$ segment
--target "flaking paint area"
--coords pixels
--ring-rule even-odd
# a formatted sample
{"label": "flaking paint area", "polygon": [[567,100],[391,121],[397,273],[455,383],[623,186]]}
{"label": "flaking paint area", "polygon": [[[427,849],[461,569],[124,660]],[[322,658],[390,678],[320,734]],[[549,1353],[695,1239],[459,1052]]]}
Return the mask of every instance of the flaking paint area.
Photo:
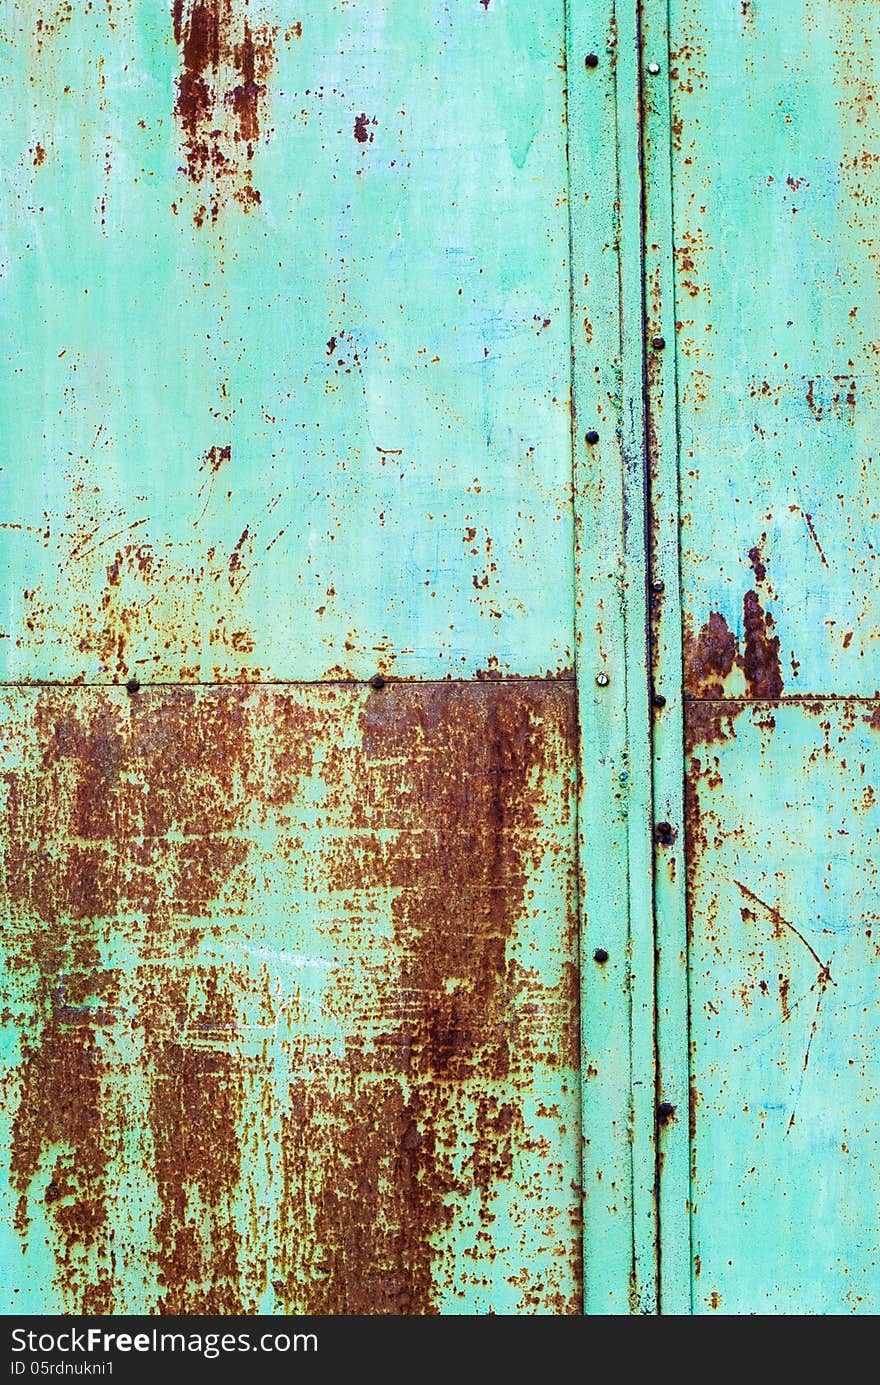
{"label": "flaking paint area", "polygon": [[226,202],[233,201],[246,212],[261,201],[260,191],[254,184],[251,163],[258,140],[266,134],[267,81],[272,71],[278,29],[266,22],[253,24],[249,7],[244,10],[230,0],[173,0],[173,30],[181,61],[174,112],[180,127],[185,161],[183,170],[193,183],[205,186],[208,201],[195,212],[196,225],[201,226],[208,217],[213,224]]}
{"label": "flaking paint area", "polygon": [[485,683],[357,689],[158,689],[133,696],[93,689],[7,692],[1,753],[4,794],[3,910],[10,1020],[20,1055],[3,1079],[12,1121],[10,1178],[24,1281],[35,1276],[52,1311],[273,1312],[427,1313],[469,1294],[525,1312],[577,1312],[580,1288],[576,1194],[576,976],[572,889],[573,686]]}

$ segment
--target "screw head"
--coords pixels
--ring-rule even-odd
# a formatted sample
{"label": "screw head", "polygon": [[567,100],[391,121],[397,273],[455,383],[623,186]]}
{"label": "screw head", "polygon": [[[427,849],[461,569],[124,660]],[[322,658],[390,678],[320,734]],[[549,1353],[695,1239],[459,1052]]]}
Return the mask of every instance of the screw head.
{"label": "screw head", "polygon": [[604,965],[609,959],[609,955],[606,949],[599,947],[593,952],[594,960],[600,965]]}
{"label": "screw head", "polygon": [[673,1104],[668,1102],[661,1102],[658,1106],[657,1113],[660,1123],[665,1125],[675,1114],[675,1108]]}
{"label": "screw head", "polygon": [[671,824],[665,820],[656,824],[655,831],[656,839],[661,845],[668,846],[674,842],[675,838],[675,832]]}
{"label": "screw head", "polygon": [[589,68],[597,68],[599,61],[598,55],[594,53],[588,53],[585,58],[585,65]]}
{"label": "screw head", "polygon": [[599,441],[599,433],[595,429],[591,429],[585,433],[585,442],[589,445],[596,445]]}
{"label": "screw head", "polygon": [[608,674],[601,670],[596,676],[596,684],[601,687],[606,687],[609,683],[609,678]]}
{"label": "screw head", "polygon": [[665,585],[662,579],[657,578],[652,581],[651,586],[653,592],[657,594],[662,594],[665,589]]}
{"label": "screw head", "polygon": [[661,335],[656,335],[652,337],[652,346],[657,350],[664,350],[666,343],[665,338]]}
{"label": "screw head", "polygon": [[666,704],[667,698],[659,692],[653,694],[653,704],[655,708],[662,709]]}
{"label": "screw head", "polygon": [[133,677],[127,681],[125,687],[128,694],[133,695],[139,692],[141,686],[139,680],[135,677]]}
{"label": "screw head", "polygon": [[377,673],[373,675],[369,681],[372,688],[377,691],[383,689],[386,685],[386,680],[381,674]]}
{"label": "screw head", "polygon": [[653,61],[648,64],[647,69],[648,73],[652,75],[658,75],[660,72],[660,64],[655,61]]}

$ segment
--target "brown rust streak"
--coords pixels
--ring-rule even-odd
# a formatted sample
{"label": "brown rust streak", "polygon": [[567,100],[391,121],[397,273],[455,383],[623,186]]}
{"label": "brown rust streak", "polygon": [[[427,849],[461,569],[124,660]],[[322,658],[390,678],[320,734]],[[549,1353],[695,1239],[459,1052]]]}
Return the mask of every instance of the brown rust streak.
{"label": "brown rust streak", "polygon": [[721,612],[711,612],[706,623],[701,629],[698,636],[694,638],[688,625],[685,626],[684,647],[685,671],[685,684],[689,692],[695,696],[705,698],[722,697],[724,693],[724,681],[732,671],[737,657],[737,641]]}
{"label": "brown rust streak", "polygon": [[773,625],[772,617],[763,610],[757,592],[749,590],[743,598],[744,649],[741,658],[741,666],[746,679],[749,697],[760,700],[773,700],[779,698],[783,690],[780,655],[780,638],[772,633]]}
{"label": "brown rust streak", "polygon": [[208,215],[215,222],[223,205],[233,199],[247,212],[262,200],[250,167],[256,145],[265,134],[264,110],[267,96],[267,81],[274,64],[274,48],[278,35],[277,27],[264,22],[255,25],[239,12],[235,0],[174,0],[172,14],[175,41],[180,51],[181,65],[174,111],[181,128],[186,174],[193,183],[207,186],[210,205],[197,208],[193,219],[201,226]]}
{"label": "brown rust streak", "polygon": [[[59,1298],[72,1312],[113,1312],[115,1291],[108,1161],[123,1132],[108,1094],[112,1076],[101,1031],[112,1031],[121,975],[101,960],[112,935],[125,934],[130,949],[151,962],[136,991],[144,1042],[160,1212],[154,1231],[163,1312],[235,1312],[245,1307],[235,1290],[234,1231],[230,1208],[239,1175],[236,1130],[241,1078],[228,1054],[184,1049],[178,1035],[193,1024],[186,998],[197,977],[191,959],[219,890],[245,858],[248,845],[235,833],[250,805],[280,790],[288,800],[308,759],[307,716],[269,783],[257,774],[240,688],[206,698],[180,689],[125,704],[111,694],[40,694],[33,717],[35,760],[27,771],[7,772],[3,830],[8,963],[23,1000],[24,1057],[12,1133],[11,1178],[19,1199],[16,1226],[27,1240],[34,1199],[42,1199],[53,1240]],[[225,1023],[231,1012],[220,979],[208,977],[208,1009],[195,1017]]]}
{"label": "brown rust streak", "polygon": [[[562,994],[556,997],[559,1048],[547,1050],[546,1025],[525,1025],[513,1001],[530,984],[510,955],[510,941],[522,911],[538,821],[540,790],[532,778],[560,734],[563,760],[573,764],[574,722],[571,691],[558,683],[548,687],[484,683],[477,688],[453,684],[414,687],[390,686],[366,702],[362,719],[363,782],[356,786],[350,839],[331,865],[331,890],[394,888],[392,908],[397,974],[382,1010],[395,1023],[377,1038],[374,1056],[355,1045],[349,1061],[365,1067],[362,1081],[322,1095],[295,1084],[284,1144],[286,1203],[293,1209],[311,1179],[309,1244],[319,1247],[322,1274],[311,1287],[310,1312],[424,1314],[436,1311],[432,1239],[450,1224],[449,1197],[475,1186],[481,1197],[481,1219],[492,1222],[490,1189],[510,1174],[512,1138],[522,1137],[521,1095],[536,1062],[575,1069],[577,976],[567,968]],[[338,1108],[332,1165],[317,1165],[311,1150],[328,1106]],[[419,829],[388,835],[388,829],[414,819]],[[464,1174],[456,1169],[454,1154],[469,1147]],[[290,1224],[289,1237],[302,1242],[302,1225]],[[563,935],[558,944],[573,951],[573,939]]]}

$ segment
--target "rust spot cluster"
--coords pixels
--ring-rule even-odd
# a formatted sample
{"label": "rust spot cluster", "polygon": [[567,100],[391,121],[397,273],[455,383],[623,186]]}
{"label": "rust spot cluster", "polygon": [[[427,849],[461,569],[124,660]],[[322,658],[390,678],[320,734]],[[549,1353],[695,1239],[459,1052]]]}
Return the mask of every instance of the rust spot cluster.
{"label": "rust spot cluster", "polygon": [[[568,880],[575,727],[571,684],[387,685],[381,689],[197,689],[20,691],[8,697],[14,745],[0,764],[5,852],[0,896],[22,1059],[15,1077],[11,1175],[22,1242],[46,1234],[56,1260],[58,1301],[70,1312],[123,1312],[126,1280],[141,1274],[153,1311],[176,1314],[253,1312],[271,1290],[279,1312],[431,1314],[452,1271],[439,1249],[454,1217],[469,1207],[475,1264],[492,1254],[497,1193],[511,1184],[525,1217],[550,1214],[521,1183],[524,1152],[552,1169],[559,1152],[524,1114],[538,1069],[577,1077],[577,987],[574,913],[550,942],[560,980],[549,983],[531,964],[526,935],[532,874],[543,861]],[[545,1222],[550,1239],[540,1284],[512,1262],[523,1311],[578,1311],[578,1258],[573,1206]],[[297,975],[272,963],[273,950],[297,947],[332,960],[317,1027]],[[149,1227],[146,1242],[132,1231],[125,1189]]]}
{"label": "rust spot cluster", "polygon": [[206,200],[195,212],[196,225],[216,221],[224,204],[235,201],[246,213],[260,203],[261,195],[253,180],[252,160],[260,140],[267,138],[268,80],[272,72],[278,28],[267,22],[253,23],[249,7],[245,11],[233,0],[173,0],[173,30],[181,61],[174,112],[180,128],[187,177],[205,190]]}
{"label": "rust spot cluster", "polygon": [[[730,628],[722,613],[713,610],[696,635],[688,619],[684,623],[684,655],[686,696],[697,701],[735,697],[749,700],[772,701],[781,697],[784,686],[781,667],[780,638],[775,632],[773,617],[762,605],[760,589],[767,581],[767,566],[756,544],[749,551],[749,562],[755,577],[755,587],[744,593],[741,642]],[[741,673],[744,688],[731,690],[730,679],[735,668]],[[704,722],[707,718],[703,712],[698,712]]]}

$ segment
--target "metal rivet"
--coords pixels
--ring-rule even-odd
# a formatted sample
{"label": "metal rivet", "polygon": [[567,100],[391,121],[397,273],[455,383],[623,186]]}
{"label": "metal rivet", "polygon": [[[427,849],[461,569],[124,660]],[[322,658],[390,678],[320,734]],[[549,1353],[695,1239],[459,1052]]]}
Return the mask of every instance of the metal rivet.
{"label": "metal rivet", "polygon": [[595,679],[597,686],[604,687],[609,684],[609,675],[603,671],[597,674]]}
{"label": "metal rivet", "polygon": [[655,61],[648,63],[647,71],[650,75],[658,75],[660,72],[660,64]]}
{"label": "metal rivet", "polygon": [[664,846],[670,845],[674,842],[675,834],[674,829],[670,823],[665,820],[656,824],[655,833],[657,840]]}
{"label": "metal rivet", "polygon": [[661,1124],[666,1124],[675,1114],[675,1109],[674,1105],[668,1102],[663,1102],[658,1105],[657,1110],[658,1118]]}
{"label": "metal rivet", "polygon": [[651,586],[653,592],[657,594],[662,594],[665,589],[665,585],[662,579],[657,578],[652,581]]}
{"label": "metal rivet", "polygon": [[386,684],[385,678],[377,672],[369,681],[372,688],[377,691],[383,689]]}
{"label": "metal rivet", "polygon": [[127,691],[131,696],[139,692],[141,686],[139,680],[134,677],[127,681],[125,686]]}
{"label": "metal rivet", "polygon": [[601,965],[605,964],[609,960],[609,955],[606,949],[599,947],[594,952],[594,960]]}
{"label": "metal rivet", "polygon": [[594,53],[589,53],[585,58],[585,65],[589,68],[594,68],[598,66],[599,60],[598,55]]}
{"label": "metal rivet", "polygon": [[587,444],[594,445],[599,442],[599,433],[595,430],[589,430],[585,435],[585,440]]}
{"label": "metal rivet", "polygon": [[665,338],[661,335],[656,335],[652,337],[652,346],[657,350],[661,350],[665,348],[666,343]]}
{"label": "metal rivet", "polygon": [[660,693],[655,693],[653,696],[653,704],[655,708],[662,709],[666,704],[667,699]]}

